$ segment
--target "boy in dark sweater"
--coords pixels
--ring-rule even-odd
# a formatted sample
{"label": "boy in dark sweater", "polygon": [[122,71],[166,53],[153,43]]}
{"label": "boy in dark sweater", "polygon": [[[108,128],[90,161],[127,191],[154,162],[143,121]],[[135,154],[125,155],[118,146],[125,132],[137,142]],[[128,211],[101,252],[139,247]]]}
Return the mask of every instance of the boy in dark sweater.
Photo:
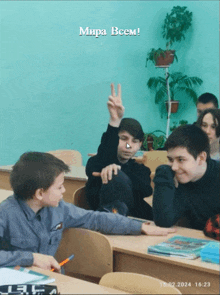
{"label": "boy in dark sweater", "polygon": [[88,176],[88,181],[86,185],[86,192],[88,201],[92,209],[95,210],[118,213],[124,215],[130,215],[141,218],[152,220],[152,208],[143,199],[151,195],[152,191],[150,184],[150,169],[142,164],[139,164],[132,158],[141,147],[144,135],[142,128],[139,122],[134,119],[128,118],[122,119],[124,113],[124,109],[121,98],[121,86],[118,84],[118,95],[115,94],[114,85],[111,83],[111,94],[107,104],[110,115],[110,119],[107,131],[103,134],[97,155],[89,159],[86,168],[86,172]]}
{"label": "boy in dark sweater", "polygon": [[194,125],[187,125],[179,127],[170,135],[165,144],[169,165],[162,165],[157,168],[154,180],[155,184],[153,202],[153,214],[156,225],[167,227],[174,225],[180,218],[184,217],[189,223],[189,227],[201,230],[205,227],[206,222],[208,218],[220,212],[220,196],[219,173],[219,163],[210,159],[209,152],[209,140],[206,134],[198,127]]}

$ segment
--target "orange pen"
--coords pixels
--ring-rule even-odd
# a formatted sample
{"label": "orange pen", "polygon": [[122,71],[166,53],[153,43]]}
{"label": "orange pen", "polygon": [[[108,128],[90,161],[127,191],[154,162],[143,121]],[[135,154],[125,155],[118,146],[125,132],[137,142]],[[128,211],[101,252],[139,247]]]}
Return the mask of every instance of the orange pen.
{"label": "orange pen", "polygon": [[[58,264],[61,266],[62,266],[74,258],[74,254],[73,254],[66,259],[60,263]],[[56,269],[52,268],[51,271],[54,271]]]}

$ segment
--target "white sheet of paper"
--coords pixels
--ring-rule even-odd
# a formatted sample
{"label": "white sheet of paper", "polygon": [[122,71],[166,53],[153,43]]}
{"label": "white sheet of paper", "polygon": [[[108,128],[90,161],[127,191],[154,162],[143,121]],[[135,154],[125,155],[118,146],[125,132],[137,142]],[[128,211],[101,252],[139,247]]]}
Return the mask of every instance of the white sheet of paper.
{"label": "white sheet of paper", "polygon": [[0,285],[20,284],[24,284],[25,283],[33,280],[40,279],[39,276],[31,274],[24,272],[18,271],[13,269],[5,268],[0,268]]}

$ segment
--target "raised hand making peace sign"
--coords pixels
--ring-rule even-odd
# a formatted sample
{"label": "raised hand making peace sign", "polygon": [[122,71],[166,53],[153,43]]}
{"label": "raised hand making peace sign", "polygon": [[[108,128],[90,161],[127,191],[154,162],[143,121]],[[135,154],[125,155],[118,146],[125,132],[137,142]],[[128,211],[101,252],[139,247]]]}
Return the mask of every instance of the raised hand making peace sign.
{"label": "raised hand making peace sign", "polygon": [[116,95],[113,82],[111,85],[111,95],[109,96],[107,104],[110,115],[110,121],[109,123],[111,126],[118,127],[124,114],[124,106],[122,105],[121,94],[121,86],[119,83],[117,89],[118,93],[116,97]]}

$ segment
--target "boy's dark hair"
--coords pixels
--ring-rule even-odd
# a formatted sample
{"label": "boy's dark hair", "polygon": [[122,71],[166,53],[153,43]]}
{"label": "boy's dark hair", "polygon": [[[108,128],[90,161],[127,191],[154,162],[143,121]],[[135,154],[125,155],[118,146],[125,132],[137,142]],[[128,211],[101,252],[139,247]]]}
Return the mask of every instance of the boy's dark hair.
{"label": "boy's dark hair", "polygon": [[220,135],[220,109],[205,109],[200,115],[197,120],[197,123],[196,121],[197,126],[201,127],[203,120],[204,116],[209,113],[211,114],[215,125],[216,131],[216,136],[219,137]]}
{"label": "boy's dark hair", "polygon": [[209,103],[213,103],[213,104],[217,109],[218,107],[218,100],[216,96],[210,93],[205,93],[203,94],[198,97],[197,104],[200,103],[206,104]]}
{"label": "boy's dark hair", "polygon": [[48,153],[36,152],[28,152],[21,155],[21,156],[14,166],[10,175],[10,182],[13,190],[17,198],[24,200],[32,199],[37,189],[41,188],[46,191],[54,182],[56,177],[60,175],[63,172],[69,172],[70,170],[68,166],[63,161]]}
{"label": "boy's dark hair", "polygon": [[188,125],[180,126],[173,131],[165,143],[165,149],[167,150],[180,147],[182,148],[186,148],[188,152],[189,153],[196,159],[201,152],[205,151],[207,155],[207,161],[210,157],[210,151],[209,140],[207,135],[202,129],[197,126],[193,124],[194,125]]}
{"label": "boy's dark hair", "polygon": [[138,139],[142,142],[144,138],[144,133],[141,124],[136,120],[132,118],[123,118],[119,126],[119,132],[126,131],[130,134],[136,139]]}

